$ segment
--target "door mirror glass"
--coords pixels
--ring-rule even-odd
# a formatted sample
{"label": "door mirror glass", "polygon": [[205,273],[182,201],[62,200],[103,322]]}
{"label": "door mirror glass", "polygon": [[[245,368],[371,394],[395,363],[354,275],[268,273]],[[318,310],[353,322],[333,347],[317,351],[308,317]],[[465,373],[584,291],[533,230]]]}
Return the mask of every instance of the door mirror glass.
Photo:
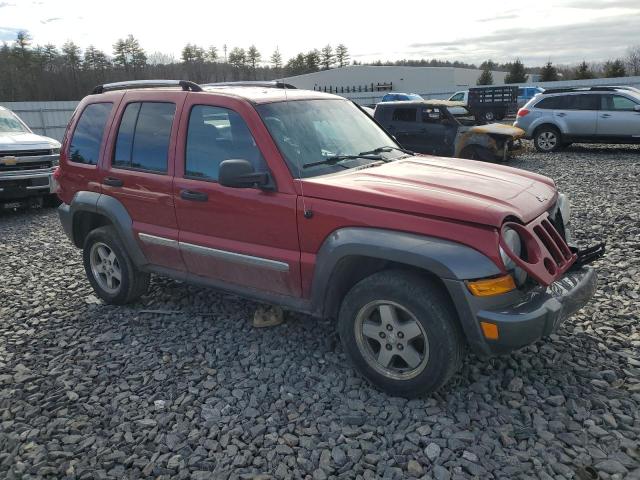
{"label": "door mirror glass", "polygon": [[218,180],[221,185],[234,188],[251,188],[274,189],[268,172],[256,172],[251,162],[241,159],[229,159],[221,162],[219,169]]}

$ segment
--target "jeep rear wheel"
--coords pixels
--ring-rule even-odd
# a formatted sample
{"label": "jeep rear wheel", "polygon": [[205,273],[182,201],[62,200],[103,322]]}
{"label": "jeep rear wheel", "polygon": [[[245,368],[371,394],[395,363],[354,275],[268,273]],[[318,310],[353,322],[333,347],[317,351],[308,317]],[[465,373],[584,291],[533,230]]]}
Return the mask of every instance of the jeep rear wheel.
{"label": "jeep rear wheel", "polygon": [[560,132],[555,127],[545,126],[537,130],[534,137],[534,144],[536,149],[540,152],[547,153],[556,151],[562,146],[561,136]]}
{"label": "jeep rear wheel", "polygon": [[343,300],[339,315],[339,328],[341,340],[345,351],[361,374],[379,388],[391,394],[409,397],[432,393],[445,384],[459,368],[463,357],[464,345],[449,298],[435,282],[428,281],[416,274],[399,270],[378,272],[361,281],[350,290]]}
{"label": "jeep rear wheel", "polygon": [[91,231],[85,240],[83,251],[83,261],[87,276],[96,294],[106,302],[112,304],[124,304],[134,301],[147,291],[150,277],[148,273],[141,272],[136,268],[119,239],[115,230],[109,226],[104,226]]}

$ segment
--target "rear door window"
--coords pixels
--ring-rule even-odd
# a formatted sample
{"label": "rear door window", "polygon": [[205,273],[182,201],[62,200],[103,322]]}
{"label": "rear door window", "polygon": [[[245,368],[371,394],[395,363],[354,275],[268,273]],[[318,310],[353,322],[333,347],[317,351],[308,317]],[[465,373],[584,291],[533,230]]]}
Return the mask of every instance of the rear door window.
{"label": "rear door window", "polygon": [[392,120],[395,121],[413,122],[417,122],[417,108],[396,108],[393,113]]}
{"label": "rear door window", "polygon": [[69,159],[73,162],[91,165],[97,165],[99,158],[100,148],[104,134],[105,126],[113,105],[112,103],[95,103],[87,106],[82,113],[77,124],[70,143],[69,154]]}
{"label": "rear door window", "polygon": [[566,96],[558,96],[554,97],[550,97],[544,98],[539,101],[535,104],[535,108],[542,109],[564,109],[566,106]]}
{"label": "rear door window", "polygon": [[168,152],[175,109],[175,103],[153,102],[135,102],[127,105],[119,127],[113,163],[115,167],[148,171],[158,173],[167,173]]}
{"label": "rear door window", "polygon": [[567,103],[565,109],[572,110],[598,110],[600,102],[600,96],[595,94],[583,94],[581,95],[571,95],[566,97],[566,101]]}

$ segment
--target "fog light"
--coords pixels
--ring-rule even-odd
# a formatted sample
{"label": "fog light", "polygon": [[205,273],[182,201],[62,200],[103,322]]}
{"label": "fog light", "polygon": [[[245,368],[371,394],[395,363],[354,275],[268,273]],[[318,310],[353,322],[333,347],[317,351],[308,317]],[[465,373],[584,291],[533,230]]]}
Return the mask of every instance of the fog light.
{"label": "fog light", "polygon": [[515,283],[511,275],[504,275],[504,276],[467,282],[468,288],[473,295],[482,297],[500,295],[516,289]]}

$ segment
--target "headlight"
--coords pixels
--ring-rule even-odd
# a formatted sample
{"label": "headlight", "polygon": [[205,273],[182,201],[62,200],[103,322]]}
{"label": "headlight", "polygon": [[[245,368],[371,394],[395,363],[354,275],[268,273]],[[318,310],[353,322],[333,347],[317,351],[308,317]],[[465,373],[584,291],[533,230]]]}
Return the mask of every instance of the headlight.
{"label": "headlight", "polygon": [[[522,256],[522,242],[517,232],[509,227],[503,228],[502,237],[503,243],[517,256],[521,258]],[[525,271],[518,267],[514,261],[508,256],[504,250],[500,246],[500,255],[506,269],[508,271],[513,275],[517,285],[519,286],[523,284],[526,280],[527,275]]]}

